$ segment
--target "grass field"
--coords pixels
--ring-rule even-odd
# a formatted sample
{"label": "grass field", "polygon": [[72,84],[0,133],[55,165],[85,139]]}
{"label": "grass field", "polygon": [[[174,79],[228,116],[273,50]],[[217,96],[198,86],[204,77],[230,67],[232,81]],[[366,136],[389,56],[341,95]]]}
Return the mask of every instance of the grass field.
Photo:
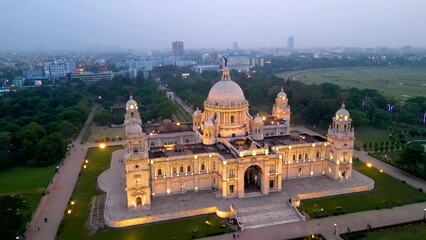
{"label": "grass field", "polygon": [[45,188],[48,184],[55,173],[56,165],[53,166],[37,168],[19,167],[4,171],[0,173],[0,194],[30,190],[35,189]]}
{"label": "grass field", "polygon": [[[373,89],[377,89],[384,95],[403,99],[406,98],[420,96],[424,96],[426,91],[426,69],[398,68],[346,68],[341,69],[333,69],[307,72],[296,76],[294,79],[308,84],[321,84],[326,82],[335,84],[345,88],[356,88],[363,89],[368,88]],[[278,74],[283,77],[288,76],[288,73]]]}
{"label": "grass field", "polygon": [[407,204],[425,201],[426,199],[426,193],[418,191],[418,190],[384,173],[380,173],[377,169],[368,167],[359,160],[355,160],[353,166],[354,169],[371,178],[375,181],[375,190],[368,192],[351,194],[339,196],[308,200],[302,201],[302,210],[308,213],[313,218],[328,216],[339,214],[349,213],[377,209],[390,208]]}
{"label": "grass field", "polygon": [[424,224],[414,225],[410,225],[399,228],[382,230],[375,232],[368,233],[366,238],[364,239],[373,240],[379,240],[383,239],[390,240],[406,240],[419,239],[423,238],[420,236],[426,236],[426,223],[422,223]]}
{"label": "grass field", "polygon": [[[104,149],[94,148],[89,150],[86,157],[89,161],[87,169],[83,169],[78,179],[71,199],[76,203],[68,208],[72,210],[71,214],[66,214],[59,229],[57,239],[61,240],[88,239],[92,240],[125,239],[133,240],[140,239],[188,239],[204,237],[211,235],[224,233],[232,231],[227,226],[222,227],[224,221],[210,215],[178,220],[121,229],[107,229],[88,237],[84,224],[88,211],[89,204],[93,196],[101,194],[96,187],[97,176],[109,167],[112,152],[122,147],[111,147]],[[210,227],[205,224],[206,220],[210,222]]]}

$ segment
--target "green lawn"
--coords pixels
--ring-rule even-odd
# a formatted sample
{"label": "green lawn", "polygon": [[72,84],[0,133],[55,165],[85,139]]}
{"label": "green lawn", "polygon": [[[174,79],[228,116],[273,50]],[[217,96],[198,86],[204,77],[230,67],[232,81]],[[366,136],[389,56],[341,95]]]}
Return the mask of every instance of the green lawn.
{"label": "green lawn", "polygon": [[367,235],[366,239],[371,240],[377,240],[381,239],[392,240],[406,240],[419,239],[423,238],[420,236],[426,236],[426,224],[424,223],[422,224],[414,225],[410,225],[399,228],[390,229],[382,230],[375,232],[369,232]]}
{"label": "green lawn", "polygon": [[[363,126],[355,129],[355,137],[356,139],[354,144],[362,149],[364,143],[375,142],[389,141],[389,133],[387,129],[377,128],[376,128],[369,126]],[[374,150],[374,145],[373,148]]]}
{"label": "green lawn", "polygon": [[303,199],[301,209],[309,214],[310,217],[314,218],[354,212],[386,208],[391,208],[397,206],[424,201],[426,200],[426,193],[418,191],[418,190],[384,173],[380,173],[377,169],[368,167],[359,160],[355,160],[353,166],[354,169],[371,178],[375,181],[375,190],[368,192],[351,194],[318,199],[304,200]]}
{"label": "green lawn", "polygon": [[4,171],[0,173],[0,194],[5,193],[22,191],[34,189],[45,188],[48,184],[53,176],[54,175],[56,166],[54,164],[53,166],[37,168],[19,167]]}
{"label": "green lawn", "polygon": [[35,194],[30,194],[18,195],[23,197],[24,198],[28,206],[28,208],[23,211],[23,215],[25,219],[29,220],[29,218],[38,205],[41,199],[42,195],[43,194],[37,193],[33,193]]}
{"label": "green lawn", "polygon": [[[212,215],[204,216],[165,222],[123,229],[109,229],[98,233],[88,239],[98,240],[113,239],[123,239],[134,240],[141,239],[146,240],[169,239],[182,240],[199,238],[231,232],[227,225],[224,226],[224,221]],[[206,221],[209,221],[211,225],[207,226]]]}
{"label": "green lawn", "polygon": [[424,96],[426,89],[426,85],[425,81],[426,77],[426,69],[410,68],[343,68],[341,69],[331,69],[305,73],[295,77],[296,80],[309,84],[321,84],[327,82],[336,84],[344,88],[353,88],[351,87],[362,89],[368,88],[373,89],[377,89],[386,96],[401,98],[406,98],[420,96]]}
{"label": "green lawn", "polygon": [[[109,167],[111,153],[122,147],[112,147],[103,149],[95,148],[89,150],[86,157],[89,161],[87,169],[82,169],[71,198],[75,201],[75,205],[68,207],[72,210],[71,214],[65,216],[59,229],[57,239],[61,240],[86,239],[94,240],[101,239],[124,239],[129,240],[144,239],[191,239],[193,236],[197,238],[204,237],[215,234],[219,234],[231,231],[228,227],[222,228],[223,221],[211,215],[197,217],[135,227],[120,229],[108,229],[97,233],[92,236],[88,236],[84,226],[85,219],[89,210],[88,206],[93,196],[101,194],[96,188],[97,176]],[[209,228],[205,223],[207,220],[212,224]]]}

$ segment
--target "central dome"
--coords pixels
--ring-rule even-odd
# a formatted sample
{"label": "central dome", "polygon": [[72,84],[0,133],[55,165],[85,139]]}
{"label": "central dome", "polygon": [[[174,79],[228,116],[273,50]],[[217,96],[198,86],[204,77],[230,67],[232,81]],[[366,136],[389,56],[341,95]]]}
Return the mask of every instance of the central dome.
{"label": "central dome", "polygon": [[239,85],[232,81],[222,81],[224,80],[217,82],[211,89],[208,95],[207,101],[212,101],[217,102],[228,101],[240,101],[245,100],[244,94],[242,90]]}
{"label": "central dome", "polygon": [[236,104],[236,105],[248,103],[241,88],[238,84],[232,81],[230,77],[229,70],[224,68],[222,79],[218,83],[214,84],[209,93],[207,98],[206,103],[214,105],[222,105],[220,106],[228,105],[232,105]]}

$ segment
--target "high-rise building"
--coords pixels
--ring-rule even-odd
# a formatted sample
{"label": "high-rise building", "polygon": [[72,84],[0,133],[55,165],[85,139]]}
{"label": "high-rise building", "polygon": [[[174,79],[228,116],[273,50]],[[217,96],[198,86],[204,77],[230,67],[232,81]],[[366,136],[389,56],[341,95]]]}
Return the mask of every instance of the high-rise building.
{"label": "high-rise building", "polygon": [[288,40],[287,41],[287,48],[290,49],[294,49],[294,36],[289,36]]}
{"label": "high-rise building", "polygon": [[76,66],[75,61],[66,61],[64,62],[44,62],[44,68],[45,76],[55,78],[59,78],[66,77],[68,73],[69,74],[72,73],[76,73]]}
{"label": "high-rise building", "polygon": [[182,41],[176,40],[178,41],[172,42],[172,48],[173,56],[183,56],[184,54],[184,43]]}
{"label": "high-rise building", "polygon": [[233,50],[238,50],[239,49],[238,44],[238,42],[233,42]]}

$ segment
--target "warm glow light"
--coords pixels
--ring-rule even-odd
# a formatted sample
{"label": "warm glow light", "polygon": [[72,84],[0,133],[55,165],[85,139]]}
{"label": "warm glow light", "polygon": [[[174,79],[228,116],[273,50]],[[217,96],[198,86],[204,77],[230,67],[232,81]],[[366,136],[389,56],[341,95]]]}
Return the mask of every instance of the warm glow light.
{"label": "warm glow light", "polygon": [[367,167],[372,167],[372,164],[371,163],[367,163]]}
{"label": "warm glow light", "polygon": [[181,126],[180,125],[179,121],[178,123],[176,123],[177,126]]}
{"label": "warm glow light", "polygon": [[383,173],[383,170],[381,168],[380,173]]}
{"label": "warm glow light", "polygon": [[266,117],[262,117],[262,120],[265,121],[266,119]]}
{"label": "warm glow light", "polygon": [[73,205],[76,203],[73,201],[71,201],[70,204]]}
{"label": "warm glow light", "polygon": [[85,160],[85,163],[88,163],[88,160]]}
{"label": "warm glow light", "polygon": [[103,143],[98,146],[102,149],[103,149],[107,146]]}
{"label": "warm glow light", "polygon": [[167,194],[170,194],[170,189],[168,189],[167,192]]}
{"label": "warm glow light", "polygon": [[83,168],[86,168],[88,166],[84,165],[83,164]]}
{"label": "warm glow light", "polygon": [[73,211],[69,210],[67,212],[68,214],[72,214],[70,213]]}

